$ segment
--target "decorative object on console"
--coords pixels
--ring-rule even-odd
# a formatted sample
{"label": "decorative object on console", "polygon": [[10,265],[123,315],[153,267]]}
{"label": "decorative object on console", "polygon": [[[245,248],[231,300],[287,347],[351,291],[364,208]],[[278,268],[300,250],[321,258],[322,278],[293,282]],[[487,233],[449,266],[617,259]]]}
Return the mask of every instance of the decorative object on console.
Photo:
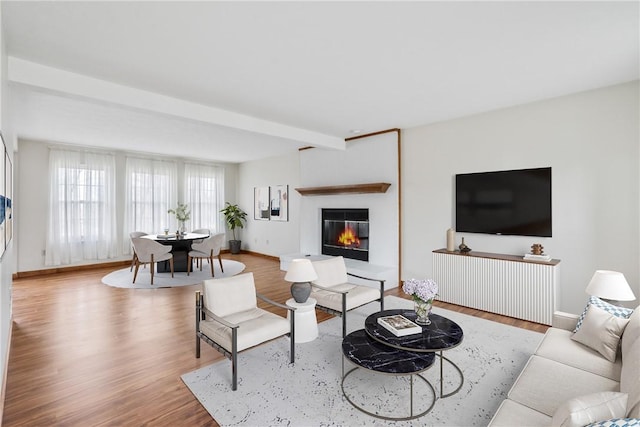
{"label": "decorative object on console", "polygon": [[531,253],[534,255],[543,255],[544,250],[543,252],[544,247],[541,244],[535,243],[531,246]]}
{"label": "decorative object on console", "polygon": [[471,247],[470,249],[465,243],[464,237],[462,237],[462,241],[460,245],[459,246],[460,252],[465,253],[467,253],[471,251]]}
{"label": "decorative object on console", "polygon": [[179,229],[178,227],[177,233],[184,234],[186,231],[185,226],[185,222],[190,219],[190,211],[187,204],[178,203],[177,207],[173,209],[169,209],[166,213],[174,214],[179,224]]}
{"label": "decorative object on console", "polygon": [[406,294],[411,295],[414,302],[414,307],[417,317],[415,322],[420,325],[429,325],[431,322],[428,317],[432,307],[433,300],[438,292],[438,286],[436,282],[431,279],[422,280],[414,279],[409,279],[404,282],[403,286],[403,290]]}
{"label": "decorative object on console", "polygon": [[293,282],[291,286],[291,293],[294,299],[298,303],[302,303],[306,302],[311,292],[311,286],[310,282],[317,279],[318,277],[312,264],[309,259],[294,259],[291,263],[284,279],[289,282]]}
{"label": "decorative object on console", "polygon": [[594,274],[585,291],[589,295],[596,296],[608,302],[613,303],[617,301],[634,301],[636,298],[627,281],[622,273],[608,270],[597,270]]}
{"label": "decorative object on console", "polygon": [[451,252],[455,251],[455,231],[451,228],[450,227],[447,231],[446,236],[446,241],[447,243],[446,247],[447,251]]}

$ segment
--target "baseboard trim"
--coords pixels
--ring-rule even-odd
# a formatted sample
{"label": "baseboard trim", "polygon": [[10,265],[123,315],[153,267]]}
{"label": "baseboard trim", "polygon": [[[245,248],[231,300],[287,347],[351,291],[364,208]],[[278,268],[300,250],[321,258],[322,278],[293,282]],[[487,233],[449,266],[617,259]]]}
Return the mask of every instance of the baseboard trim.
{"label": "baseboard trim", "polygon": [[[130,260],[122,260],[121,261],[117,261],[63,267],[58,267],[46,269],[29,271],[18,272],[13,274],[12,277],[14,280],[22,278],[30,278],[34,277],[60,273],[67,273],[79,271],[92,270],[98,268],[113,268],[132,265]],[[242,250],[240,254],[247,254],[275,260],[279,260],[279,258],[274,256],[263,254],[256,252]],[[227,248],[220,251],[223,254],[227,254],[230,252]]]}

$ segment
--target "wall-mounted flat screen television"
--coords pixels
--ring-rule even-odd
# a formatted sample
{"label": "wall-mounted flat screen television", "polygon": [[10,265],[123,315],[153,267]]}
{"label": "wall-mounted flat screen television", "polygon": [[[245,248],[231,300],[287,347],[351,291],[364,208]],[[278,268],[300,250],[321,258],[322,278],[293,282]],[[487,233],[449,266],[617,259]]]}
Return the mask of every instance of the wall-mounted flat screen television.
{"label": "wall-mounted flat screen television", "polygon": [[542,168],[461,174],[457,174],[455,178],[456,231],[463,232],[491,234],[552,237],[552,176],[550,167]]}

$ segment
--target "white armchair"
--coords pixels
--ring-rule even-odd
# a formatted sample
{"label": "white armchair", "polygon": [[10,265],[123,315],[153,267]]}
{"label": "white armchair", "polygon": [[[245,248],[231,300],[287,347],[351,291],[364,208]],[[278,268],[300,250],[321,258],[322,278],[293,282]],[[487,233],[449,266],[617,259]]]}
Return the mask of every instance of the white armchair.
{"label": "white armchair", "polygon": [[134,249],[136,255],[135,260],[135,269],[133,279],[133,283],[135,283],[140,265],[146,264],[150,264],[151,285],[153,285],[155,266],[156,263],[168,260],[170,263],[171,277],[174,277],[173,256],[170,252],[172,248],[171,246],[163,245],[152,240],[139,237],[131,238]]}
{"label": "white armchair", "polygon": [[[354,309],[373,301],[380,301],[380,311],[384,310],[384,280],[373,279],[348,273],[343,257],[339,256],[312,262],[318,277],[315,281],[311,282],[311,297],[317,301],[316,308],[334,315],[342,316],[342,335],[346,337],[346,313]],[[379,283],[379,289],[363,285],[354,284],[349,282],[349,276]]]}
{"label": "white armchair", "polygon": [[188,252],[187,269],[187,275],[190,275],[192,259],[200,260],[200,270],[202,270],[202,259],[208,259],[211,269],[212,277],[214,277],[214,265],[213,263],[214,257],[217,257],[222,272],[224,272],[222,260],[220,254],[222,246],[224,243],[225,234],[223,233],[210,236],[202,241],[202,243],[193,243],[191,247],[192,250]]}
{"label": "white armchair", "polygon": [[[203,285],[203,293],[196,291],[196,358],[200,358],[200,340],[204,341],[223,354],[232,361],[232,390],[237,390],[237,354],[241,351],[287,334],[290,336],[290,361],[294,364],[295,309],[272,301],[257,293],[255,287],[253,273],[246,273],[226,278],[204,280]],[[257,298],[290,312],[289,320],[257,307]]]}

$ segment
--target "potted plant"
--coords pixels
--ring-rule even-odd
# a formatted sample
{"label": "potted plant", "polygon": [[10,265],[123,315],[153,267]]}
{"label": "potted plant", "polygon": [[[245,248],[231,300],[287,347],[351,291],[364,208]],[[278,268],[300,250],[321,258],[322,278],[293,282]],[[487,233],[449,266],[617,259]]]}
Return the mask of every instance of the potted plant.
{"label": "potted plant", "polygon": [[235,229],[238,228],[243,228],[246,221],[247,214],[235,204],[226,203],[226,207],[220,211],[225,217],[225,222],[227,226],[232,232],[233,236],[233,240],[229,240],[229,249],[232,254],[236,254],[240,253],[241,241],[237,239]]}

